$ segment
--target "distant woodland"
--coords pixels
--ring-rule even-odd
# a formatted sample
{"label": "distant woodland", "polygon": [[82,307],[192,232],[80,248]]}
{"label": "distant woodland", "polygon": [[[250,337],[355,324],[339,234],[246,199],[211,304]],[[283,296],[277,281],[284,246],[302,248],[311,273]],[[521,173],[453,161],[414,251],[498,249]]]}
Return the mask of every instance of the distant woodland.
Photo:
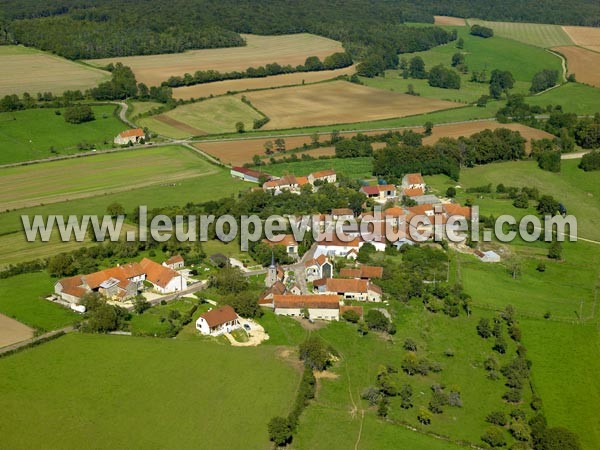
{"label": "distant woodland", "polygon": [[449,41],[448,34],[439,29],[406,27],[405,22],[433,23],[433,13],[485,19],[600,26],[600,4],[595,0],[507,0],[500,2],[492,0],[424,0],[419,2],[375,0],[306,0],[294,2],[283,0],[79,0],[0,0],[0,43],[18,43],[50,51],[71,59],[92,58],[181,52],[190,49],[241,46],[245,44],[239,33],[251,33],[268,35],[309,32],[339,40],[354,59],[362,59],[368,54],[386,55],[423,50]]}

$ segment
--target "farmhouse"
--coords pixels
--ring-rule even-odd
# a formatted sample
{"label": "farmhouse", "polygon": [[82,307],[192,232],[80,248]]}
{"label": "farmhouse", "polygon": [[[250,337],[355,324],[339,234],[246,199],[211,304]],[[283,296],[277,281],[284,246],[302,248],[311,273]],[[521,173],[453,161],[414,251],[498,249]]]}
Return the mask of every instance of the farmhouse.
{"label": "farmhouse", "polygon": [[277,194],[281,193],[283,191],[289,191],[295,193],[299,193],[299,189],[303,186],[309,184],[308,178],[303,176],[299,177],[292,175],[285,175],[284,177],[277,179],[265,182],[263,185],[263,190]]}
{"label": "farmhouse", "polygon": [[357,236],[348,242],[341,241],[334,232],[329,240],[323,239],[319,241],[314,255],[316,257],[323,255],[330,257],[348,257],[353,254],[356,255],[360,249],[361,241]]}
{"label": "farmhouse", "polygon": [[135,144],[139,143],[145,139],[145,134],[144,129],[138,128],[136,129],[132,129],[121,132],[118,136],[114,138],[114,143],[118,145],[122,145]]}
{"label": "farmhouse", "polygon": [[180,255],[175,255],[171,257],[166,261],[162,265],[171,269],[176,270],[183,269],[185,265],[184,258]]}
{"label": "farmhouse", "polygon": [[229,333],[241,327],[238,315],[231,306],[226,305],[220,308],[211,310],[201,315],[196,322],[196,329],[205,335],[217,336],[225,333]]}
{"label": "farmhouse", "polygon": [[411,173],[405,175],[402,180],[402,189],[425,189],[426,185],[424,179],[420,173]]}
{"label": "farmhouse", "polygon": [[407,197],[410,198],[423,196],[425,194],[425,190],[422,188],[403,188],[402,193],[403,197]]}
{"label": "farmhouse", "polygon": [[356,279],[343,279],[327,278],[329,279],[316,280],[313,284],[316,292],[327,295],[335,295],[342,296],[344,299],[362,301],[381,302],[382,289],[366,280]]}
{"label": "farmhouse", "polygon": [[373,199],[379,203],[384,203],[390,200],[393,200],[397,198],[397,191],[396,186],[389,184],[388,185],[366,186],[361,187],[359,191],[364,194],[369,198]]}
{"label": "farmhouse", "polygon": [[148,281],[153,285],[153,289],[162,294],[166,294],[183,290],[187,288],[187,282],[184,277],[172,269],[145,258],[139,263],[132,263],[107,269],[86,275],[80,275],[59,280],[55,285],[55,292],[61,299],[70,303],[80,303],[81,299],[86,293],[97,292],[109,299],[123,301],[136,296],[143,288],[143,282]]}
{"label": "farmhouse", "polygon": [[309,174],[307,178],[310,184],[314,185],[316,181],[331,183],[335,183],[337,179],[336,171],[332,169],[320,171]]}
{"label": "farmhouse", "polygon": [[259,179],[262,177],[271,178],[269,174],[262,172],[250,169],[243,167],[236,167],[231,167],[230,173],[232,177],[240,179],[246,181],[255,183],[259,183]]}
{"label": "farmhouse", "polygon": [[275,314],[296,317],[304,317],[304,311],[308,311],[308,318],[312,320],[320,319],[323,320],[339,320],[340,301],[338,295],[275,295],[273,299],[274,310]]}

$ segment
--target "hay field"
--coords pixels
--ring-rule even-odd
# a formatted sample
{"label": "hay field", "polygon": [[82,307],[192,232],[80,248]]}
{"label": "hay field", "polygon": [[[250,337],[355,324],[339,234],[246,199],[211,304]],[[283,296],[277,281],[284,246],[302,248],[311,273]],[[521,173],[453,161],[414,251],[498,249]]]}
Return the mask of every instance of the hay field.
{"label": "hay field", "polygon": [[109,193],[120,192],[158,184],[168,184],[183,179],[207,175],[217,172],[215,168],[198,155],[182,147],[170,146],[100,155],[32,165],[0,169],[0,210],[5,210],[91,197]]}
{"label": "hay field", "polygon": [[600,53],[595,52],[580,47],[570,46],[566,46],[562,47],[557,47],[552,49],[563,55],[567,60],[568,73],[575,73],[577,81],[591,85],[596,87],[600,87]]}
{"label": "hay field", "polygon": [[17,321],[2,314],[0,314],[0,348],[16,343],[24,341],[33,337],[33,330]]}
{"label": "hay field", "polygon": [[455,107],[455,103],[389,92],[343,81],[303,86],[253,92],[245,94],[255,107],[271,119],[263,129],[283,129],[319,125],[340,124],[414,115]]}
{"label": "hay field", "polygon": [[573,42],[577,45],[595,51],[600,52],[600,28],[592,27],[568,26],[562,26],[563,30],[568,34]]}
{"label": "hay field", "polygon": [[104,71],[67,60],[63,58],[34,49],[20,46],[0,46],[0,62],[2,69],[0,73],[0,97],[11,93],[20,95],[26,92],[34,95],[40,92],[51,92],[55,94],[61,94],[66,90],[84,90],[95,86],[101,82],[109,79],[110,74]]}
{"label": "hay field", "polygon": [[434,16],[434,24],[436,25],[451,26],[465,26],[466,22],[464,18],[447,16]]}
{"label": "hay field", "polygon": [[[443,137],[457,138],[461,136],[469,136],[485,129],[507,128],[519,132],[526,140],[547,138],[552,139],[552,135],[544,131],[516,123],[501,124],[492,119],[479,121],[456,124],[438,125],[434,127],[431,135],[423,139],[423,144],[430,145]],[[242,165],[251,161],[254,155],[264,156],[264,144],[268,141],[274,141],[278,136],[270,138],[232,140],[216,142],[196,143],[194,146],[228,164],[235,165]],[[304,136],[282,137],[285,141],[287,151],[310,143],[312,138],[309,134]],[[298,155],[305,153],[314,157],[335,155],[335,147],[320,147],[320,148],[298,152]],[[355,136],[357,132],[342,132],[340,136],[349,137]],[[411,129],[416,132],[423,132],[423,127],[404,127],[404,129]],[[362,134],[371,135],[384,133],[384,131],[368,131]],[[319,140],[324,141],[329,139],[329,135],[321,135]],[[373,148],[380,148],[379,143],[374,143]],[[529,141],[526,146],[529,148]]]}
{"label": "hay field", "polygon": [[236,92],[249,90],[266,89],[276,87],[298,85],[306,83],[313,83],[331,79],[344,75],[352,75],[355,71],[355,66],[351,66],[346,68],[326,71],[294,73],[258,78],[231,80],[201,84],[173,89],[173,98],[187,100],[193,98],[198,98],[221,95],[231,92]]}
{"label": "hay field", "polygon": [[468,25],[478,24],[494,29],[494,35],[519,41],[528,44],[544,48],[567,45],[572,45],[573,43],[570,37],[560,25],[523,23],[503,22],[495,22],[468,18]]}
{"label": "hay field", "polygon": [[110,62],[120,62],[132,68],[136,76],[138,82],[143,82],[150,86],[155,86],[166,80],[171,76],[180,76],[186,73],[193,73],[198,70],[205,70],[210,69],[225,72],[240,70],[276,62],[282,65],[294,65],[303,64],[307,56],[318,56],[322,59],[330,54],[343,51],[341,44],[337,41],[306,33],[301,34],[274,36],[242,35],[246,40],[247,45],[243,47],[195,50],[177,54],[169,54],[125,57],[88,60],[90,64],[100,67],[106,66]]}

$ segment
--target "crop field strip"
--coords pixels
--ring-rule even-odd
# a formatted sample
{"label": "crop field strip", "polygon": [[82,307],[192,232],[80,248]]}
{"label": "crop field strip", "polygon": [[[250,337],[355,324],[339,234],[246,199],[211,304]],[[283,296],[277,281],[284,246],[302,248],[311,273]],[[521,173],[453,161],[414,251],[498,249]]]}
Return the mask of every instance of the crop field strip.
{"label": "crop field strip", "polygon": [[600,52],[600,28],[594,27],[562,26],[563,30],[567,33],[573,42],[577,45],[593,51]]}
{"label": "crop field strip", "polygon": [[481,20],[469,18],[467,21],[470,26],[476,24],[492,28],[494,31],[494,36],[498,36],[515,40],[528,44],[544,48],[548,48],[566,45],[573,45],[573,41],[560,25],[525,23],[499,22]]}
{"label": "crop field strip", "polygon": [[16,94],[20,95],[26,92],[34,95],[40,92],[51,92],[55,94],[61,94],[66,90],[84,90],[95,86],[99,83],[108,79],[110,75],[104,71],[67,60],[57,56],[34,49],[20,46],[0,46],[0,62],[2,66],[0,73],[0,96],[11,94]]}
{"label": "crop field strip", "polygon": [[246,39],[247,45],[243,47],[237,47],[214,49],[193,50],[178,54],[170,54],[99,59],[85,61],[90,64],[99,67],[103,67],[110,63],[120,62],[132,68],[136,76],[138,82],[143,82],[150,86],[158,85],[172,76],[180,76],[200,70],[216,70],[222,72],[227,72],[246,69],[276,62],[281,65],[296,65],[303,64],[308,56],[317,56],[322,59],[331,54],[344,51],[340,43],[336,41],[307,33],[273,36],[241,35]]}
{"label": "crop field strip", "polygon": [[575,73],[577,81],[591,85],[600,88],[600,52],[596,52],[585,48],[573,46],[565,46],[563,47],[555,47],[553,50],[563,55],[567,60],[568,73]]}

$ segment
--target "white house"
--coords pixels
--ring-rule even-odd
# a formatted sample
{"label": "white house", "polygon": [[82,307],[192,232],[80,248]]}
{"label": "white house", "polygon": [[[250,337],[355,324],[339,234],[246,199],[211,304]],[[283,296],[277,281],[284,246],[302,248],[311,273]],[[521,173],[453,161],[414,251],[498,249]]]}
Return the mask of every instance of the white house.
{"label": "white house", "polygon": [[284,246],[286,248],[286,252],[289,256],[296,257],[298,256],[298,251],[299,245],[292,234],[288,234],[286,235],[282,235],[276,236],[276,239],[270,240],[265,238],[262,242],[272,247],[278,245]]}
{"label": "white house", "polygon": [[305,275],[306,279],[310,282],[319,279],[324,278],[328,278],[332,277],[333,273],[333,265],[328,259],[325,255],[321,254],[321,255],[314,259],[310,260],[305,263]]}
{"label": "white house", "polygon": [[185,265],[185,262],[182,256],[178,254],[171,257],[167,260],[168,261],[163,262],[163,266],[176,270],[183,269]]}
{"label": "white house", "polygon": [[393,200],[397,198],[397,190],[395,185],[387,184],[388,185],[365,186],[361,187],[359,191],[364,194],[369,198],[373,199],[379,203],[384,203],[390,200]]}
{"label": "white house", "polygon": [[337,177],[335,170],[329,169],[330,170],[325,170],[312,173],[307,176],[308,180],[310,184],[314,185],[315,181],[320,181],[330,183],[336,183]]}
{"label": "white house", "polygon": [[238,315],[231,306],[226,305],[220,308],[210,310],[200,316],[196,322],[196,329],[205,335],[217,336],[225,333],[229,333],[241,327]]}
{"label": "white house", "polygon": [[340,240],[335,233],[332,233],[331,239],[322,238],[318,243],[314,256],[316,258],[322,255],[330,257],[347,257],[351,254],[355,254],[357,255],[360,248],[360,238],[356,237],[347,242]]}
{"label": "white house", "polygon": [[235,166],[230,169],[230,175],[235,178],[242,179],[240,180],[256,183],[258,183],[261,176],[263,177],[272,178],[269,174],[262,172],[250,169],[243,167]]}
{"label": "white house", "polygon": [[280,315],[284,315],[294,317],[303,317],[304,311],[308,311],[308,315],[311,320],[339,320],[339,314],[340,304],[338,295],[275,295],[273,299],[274,309],[275,314]]}
{"label": "white house", "polygon": [[187,280],[180,274],[172,269],[161,265],[152,261],[145,257],[140,263],[140,265],[144,271],[145,275],[145,280],[152,283],[154,290],[161,294],[167,294],[185,290],[187,287]]}
{"label": "white house", "polygon": [[143,129],[139,128],[135,129],[132,129],[121,132],[118,136],[114,138],[114,143],[118,145],[127,145],[131,143],[133,144],[140,143],[145,137],[145,133]]}

